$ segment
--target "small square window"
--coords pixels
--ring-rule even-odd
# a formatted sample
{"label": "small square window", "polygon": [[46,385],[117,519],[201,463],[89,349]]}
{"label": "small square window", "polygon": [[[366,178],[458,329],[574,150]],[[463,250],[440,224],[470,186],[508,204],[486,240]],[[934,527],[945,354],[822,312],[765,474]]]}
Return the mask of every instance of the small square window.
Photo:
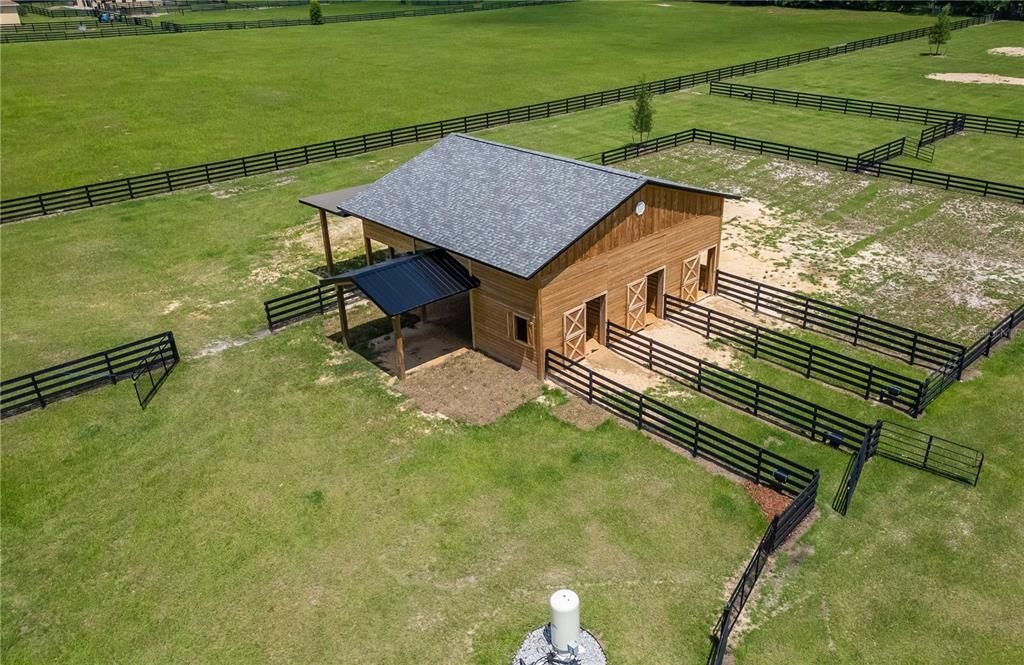
{"label": "small square window", "polygon": [[529,344],[529,322],[527,318],[517,314],[513,314],[513,336],[516,341],[525,344]]}

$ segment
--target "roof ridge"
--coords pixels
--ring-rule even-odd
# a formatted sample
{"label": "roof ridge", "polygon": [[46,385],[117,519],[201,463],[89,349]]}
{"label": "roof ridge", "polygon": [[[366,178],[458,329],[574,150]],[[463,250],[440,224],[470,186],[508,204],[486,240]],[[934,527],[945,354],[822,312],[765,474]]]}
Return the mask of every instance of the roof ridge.
{"label": "roof ridge", "polygon": [[626,171],[562,156],[497,142],[473,136],[459,132],[455,132],[449,135],[474,141],[498,147],[571,164],[607,173],[645,182],[649,182],[650,178],[645,175]]}

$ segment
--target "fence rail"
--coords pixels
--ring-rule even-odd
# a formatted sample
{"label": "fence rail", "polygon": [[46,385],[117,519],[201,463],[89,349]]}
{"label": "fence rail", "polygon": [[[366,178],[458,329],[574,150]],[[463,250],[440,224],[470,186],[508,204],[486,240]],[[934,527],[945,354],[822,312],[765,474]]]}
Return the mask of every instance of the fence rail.
{"label": "fence rail", "polygon": [[756,417],[797,433],[811,440],[854,452],[872,431],[872,426],[816,404],[680,351],[672,347],[612,322],[607,322],[607,347],[624,357],[662,374],[689,388],[747,412]]}
{"label": "fence rail", "polygon": [[[337,288],[333,285],[318,285],[288,294],[270,299],[264,302],[264,307],[269,330],[272,331],[291,322],[317,314],[322,314],[333,308],[337,307]],[[352,287],[344,290],[344,297],[347,305],[362,297],[362,293],[356,288]]]}
{"label": "fence rail", "polygon": [[679,410],[584,367],[555,351],[548,349],[545,355],[545,366],[547,377],[588,401],[599,405],[640,428],[651,432],[688,451],[694,456],[707,459],[735,474],[791,497],[799,496],[817,477],[817,472],[684,413]]}
{"label": "fence rail", "polygon": [[937,436],[888,421],[884,421],[878,441],[878,454],[903,464],[926,470],[941,476],[976,486],[984,461],[983,453],[973,448]]}
{"label": "fence rail", "polygon": [[746,566],[728,600],[712,632],[713,645],[707,661],[709,665],[722,665],[726,655],[729,636],[750,597],[761,574],[769,558],[792,534],[795,529],[813,510],[817,493],[819,478],[816,471],[814,478],[784,511],[772,520],[758,544],[750,561]]}
{"label": "fence rail", "polygon": [[[326,15],[322,17],[323,23],[341,23],[463,13],[552,4],[559,4],[575,0],[512,0],[504,2],[489,2],[476,4],[464,3],[428,8],[350,14]],[[249,29],[255,29],[312,25],[311,19],[306,18],[297,19],[269,19],[250,21],[230,21],[183,24],[165,21],[161,22],[161,26],[164,30],[177,33],[184,32]]]}
{"label": "fence rail", "polygon": [[689,303],[666,293],[664,301],[664,315],[666,320],[697,332],[707,338],[712,337],[753,356],[779,365],[829,384],[909,412],[918,404],[918,396],[923,389],[923,382],[785,334],[703,306],[697,303]]}
{"label": "fence rail", "polygon": [[[533,104],[438,121],[280,150],[29,195],[0,201],[0,224],[34,217],[159,194],[245,176],[259,174],[426,140],[435,140],[454,132],[467,132],[570,113],[633,99],[640,85],[623,87]],[[776,69],[925,36],[928,29],[921,28],[867,39],[654,81],[647,86],[654,94],[664,94],[723,79]],[[993,18],[985,16],[953,22],[953,28],[958,29],[989,22]]]}
{"label": "fence rail", "polygon": [[873,428],[872,436],[865,437],[855,455],[851,456],[845,471],[843,479],[833,500],[832,508],[842,515],[846,515],[859,482],[863,468],[869,458],[877,452],[880,434],[883,425],[882,421],[878,421]]}
{"label": "fence rail", "polygon": [[1024,120],[974,114],[842,97],[822,95],[813,93],[720,82],[712,82],[710,90],[711,94],[762,102],[848,114],[853,114],[884,118],[889,120],[935,124],[961,117],[967,130],[1005,134],[1017,137],[1024,135]]}
{"label": "fence rail", "polygon": [[[11,379],[0,382],[0,418],[36,408],[43,408],[56,401],[101,385],[116,384],[118,380],[128,378],[136,382],[144,370],[148,369],[148,364],[160,364],[166,374],[180,360],[172,331],[168,331]],[[153,388],[146,400],[152,397]],[[137,395],[140,390],[136,384]]]}
{"label": "fence rail", "polygon": [[818,330],[860,346],[894,356],[912,365],[921,365],[934,369],[944,369],[952,358],[960,358],[965,350],[962,345],[787,290],[727,273],[718,270],[715,293],[760,313],[786,320],[803,328]]}
{"label": "fence rail", "polygon": [[862,171],[877,164],[900,156],[904,154],[906,140],[905,136],[870,149],[860,153],[856,157],[858,164],[858,171]]}
{"label": "fence rail", "polygon": [[921,131],[916,146],[918,150],[937,141],[957,133],[963,131],[966,123],[966,117],[961,114],[935,125],[927,127]]}
{"label": "fence rail", "polygon": [[877,177],[885,176],[903,180],[912,184],[923,184],[990,197],[1005,198],[1015,202],[1024,203],[1024,187],[952,174],[880,162],[866,165],[856,157],[697,128],[690,129],[656,138],[637,144],[628,144],[600,153],[595,160],[608,165],[677,147],[692,142],[698,142],[780,156],[788,160],[797,159],[820,165],[828,165]]}

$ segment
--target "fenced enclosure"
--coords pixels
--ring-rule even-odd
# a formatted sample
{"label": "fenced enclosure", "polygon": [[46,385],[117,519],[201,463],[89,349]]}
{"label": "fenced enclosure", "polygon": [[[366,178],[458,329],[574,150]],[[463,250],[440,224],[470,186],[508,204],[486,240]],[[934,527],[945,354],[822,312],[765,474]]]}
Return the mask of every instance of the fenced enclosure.
{"label": "fenced enclosure", "polygon": [[180,360],[172,331],[168,331],[1,382],[0,385],[0,417],[6,417],[32,409],[43,408],[56,401],[102,385],[115,384],[120,380],[127,378],[133,381],[140,405],[145,408],[168,374]]}
{"label": "fenced enclosure", "polygon": [[873,436],[866,437],[857,451],[850,459],[846,468],[843,479],[833,500],[833,509],[845,516],[847,513],[866,461],[877,451],[879,436],[883,421],[879,421],[874,428]]}
{"label": "fenced enclosure", "polygon": [[849,156],[813,149],[696,128],[690,129],[651,139],[642,143],[627,144],[598,154],[593,158],[605,166],[695,142],[723,146],[735,150],[748,150],[763,154],[777,155],[788,160],[798,159],[820,165],[826,165],[877,177],[891,177],[911,183],[940,187],[947,190],[961,191],[987,197],[996,197],[1008,199],[1014,202],[1024,203],[1024,187],[975,178],[881,162],[866,165],[855,156]]}
{"label": "fenced enclosure", "polygon": [[909,364],[942,370],[946,368],[951,358],[960,358],[965,351],[962,345],[797,293],[727,273],[718,270],[716,282],[716,293],[759,313],[778,318],[807,329],[813,329],[844,340],[855,346],[862,346],[900,359]]}
{"label": "fenced enclosure", "polygon": [[686,414],[677,409],[582,366],[578,363],[549,348],[545,355],[545,370],[548,378],[564,386],[571,392],[597,404],[641,429],[654,433],[697,457],[705,458],[737,475],[791,497],[797,497],[812,484],[816,488],[818,473],[771,451],[756,445]]}
{"label": "fenced enclosure", "polygon": [[872,433],[873,426],[857,420],[703,360],[612,322],[607,322],[607,348],[639,364],[668,377],[689,388],[742,410],[756,417],[817,442],[851,451],[856,451],[862,441]]}
{"label": "fenced enclosure", "polygon": [[[337,307],[337,287],[333,285],[318,285],[264,301],[264,306],[268,327],[270,331],[295,321],[317,314],[322,314]],[[363,294],[356,288],[350,287],[343,290],[345,302],[349,304],[361,298]]]}
{"label": "fenced enclosure", "polygon": [[698,303],[690,303],[667,294],[664,298],[664,315],[666,320],[694,331],[708,338],[712,337],[753,356],[776,364],[801,374],[860,395],[865,399],[872,399],[911,413],[919,403],[919,396],[924,390],[923,382],[785,334],[703,306]]}
{"label": "fenced enclosure", "polygon": [[814,508],[819,479],[817,471],[813,479],[785,510],[772,520],[758,544],[750,561],[745,568],[725,605],[722,613],[712,632],[712,648],[707,661],[708,665],[722,665],[726,655],[729,636],[750,597],[757,582],[771,554],[785,543],[799,524],[807,517]]}
{"label": "fenced enclosure", "polygon": [[900,156],[904,154],[906,140],[905,136],[862,152],[855,157],[858,163],[857,171],[863,172],[880,163]]}
{"label": "fenced enclosure", "polygon": [[888,103],[780,89],[721,82],[711,82],[709,93],[754,101],[847,114],[854,114],[899,121],[938,124],[962,118],[964,129],[988,133],[996,133],[1019,137],[1024,136],[1024,120]]}
{"label": "fenced enclosure", "polygon": [[878,454],[903,464],[919,468],[944,477],[976,486],[984,461],[983,453],[975,449],[937,436],[888,421],[884,421],[880,430],[877,449]]}
{"label": "fenced enclosure", "polygon": [[[571,2],[576,0],[510,0],[505,2],[467,3],[457,3],[441,6],[425,8],[351,14],[323,15],[322,20],[324,24],[379,20],[473,12]],[[240,21],[229,21],[182,24],[163,20],[160,25],[163,30],[176,33],[183,32],[252,29],[313,25],[309,18],[275,19]]]}
{"label": "fenced enclosure", "polygon": [[[422,141],[435,140],[454,132],[468,132],[575,112],[634,99],[641,86],[632,85],[623,87],[539,103],[410,126],[280,150],[40,193],[0,201],[0,224],[40,216],[155,195],[246,176],[255,175]],[[664,94],[723,79],[771,70],[925,36],[928,30],[921,28],[863,40],[653,81],[647,87],[655,94]],[[954,30],[992,21],[991,15],[953,21]],[[1024,202],[1024,188],[1016,188],[1021,190],[1019,198]]]}

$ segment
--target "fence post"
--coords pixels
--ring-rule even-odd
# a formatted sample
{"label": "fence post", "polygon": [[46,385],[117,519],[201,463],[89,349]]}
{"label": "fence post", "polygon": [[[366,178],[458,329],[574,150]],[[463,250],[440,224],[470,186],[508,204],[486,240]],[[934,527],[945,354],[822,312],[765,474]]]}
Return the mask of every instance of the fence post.
{"label": "fence post", "polygon": [[648,349],[647,360],[647,366],[649,370],[653,370],[653,339],[649,338],[647,340]]}
{"label": "fence post", "polygon": [[814,351],[815,347],[810,345],[807,359],[807,364],[805,376],[809,378],[811,374],[813,361],[814,357]]}
{"label": "fence post", "polygon": [[914,332],[912,339],[909,364],[913,365],[916,359],[918,339],[918,333]]}
{"label": "fence post", "polygon": [[109,355],[104,351],[104,357],[109,375],[113,384],[117,384],[117,379],[115,374],[113,368]]}
{"label": "fence post", "polygon": [[763,449],[758,447],[757,459],[757,463],[755,477],[755,482],[760,485],[761,483],[762,466],[763,460]]}
{"label": "fence post", "polygon": [[865,387],[864,400],[869,398],[872,387],[874,370],[875,370],[875,365],[870,365],[868,373]]}
{"label": "fence post", "polygon": [[701,421],[697,420],[699,421],[695,421],[695,426],[693,432],[693,445],[692,454],[695,458],[698,454]]}
{"label": "fence post", "polygon": [[644,405],[644,396],[641,392],[639,399],[637,418],[636,425],[638,429],[643,429]]}
{"label": "fence post", "polygon": [[923,468],[926,468],[930,456],[930,452],[932,448],[934,437],[933,435],[929,435],[928,441],[924,458],[922,465]]}
{"label": "fence post", "polygon": [[33,374],[31,378],[32,378],[32,384],[38,400],[40,404],[40,408],[44,408],[48,405],[39,387],[37,382],[36,375]]}
{"label": "fence post", "polygon": [[588,403],[593,403],[593,372],[588,370],[588,382],[587,399]]}
{"label": "fence post", "polygon": [[754,339],[754,351],[753,356],[755,359],[758,358],[759,347],[760,343],[760,327],[755,327],[754,332],[755,332]]}

